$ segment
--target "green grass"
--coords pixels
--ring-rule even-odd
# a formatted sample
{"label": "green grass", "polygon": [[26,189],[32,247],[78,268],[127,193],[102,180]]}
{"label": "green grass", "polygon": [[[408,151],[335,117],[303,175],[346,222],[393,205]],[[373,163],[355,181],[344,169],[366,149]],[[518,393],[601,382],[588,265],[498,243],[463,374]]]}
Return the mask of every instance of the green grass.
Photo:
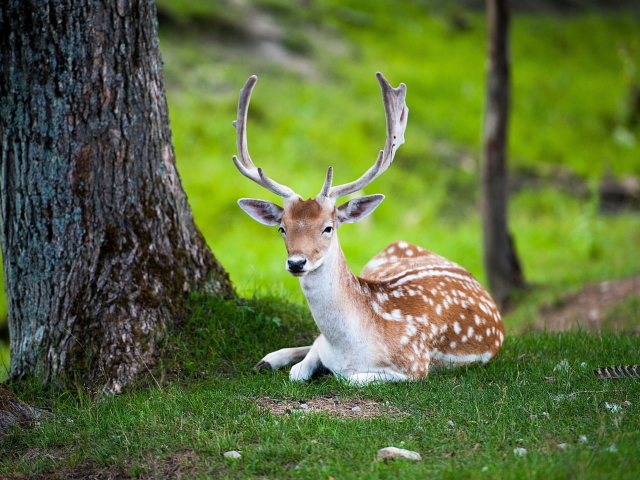
{"label": "green grass", "polygon": [[[640,415],[637,408],[640,384],[636,379],[605,381],[594,378],[591,368],[632,362],[640,357],[640,344],[635,336],[614,334],[596,335],[576,331],[554,335],[534,334],[507,337],[502,353],[489,365],[435,372],[426,381],[351,387],[329,376],[304,384],[289,382],[286,370],[254,375],[250,366],[269,350],[306,343],[313,335],[312,321],[304,310],[271,298],[235,302],[198,298],[192,301],[194,316],[172,334],[159,373],[122,395],[96,401],[85,393],[44,392],[39,388],[23,389],[23,396],[34,403],[52,406],[56,415],[32,429],[12,431],[0,445],[0,477],[52,471],[64,473],[115,470],[134,478],[139,475],[163,477],[177,456],[186,478],[325,478],[555,478],[636,478],[640,471]],[[297,402],[317,397],[362,398],[388,402],[407,411],[408,415],[385,415],[372,419],[337,419],[323,413],[293,414],[276,417],[257,407],[252,398],[265,396]],[[423,461],[382,463],[375,460],[378,449],[392,445],[419,452]],[[242,460],[223,459],[223,452],[241,450]],[[513,453],[518,447],[528,450],[524,457]]]}

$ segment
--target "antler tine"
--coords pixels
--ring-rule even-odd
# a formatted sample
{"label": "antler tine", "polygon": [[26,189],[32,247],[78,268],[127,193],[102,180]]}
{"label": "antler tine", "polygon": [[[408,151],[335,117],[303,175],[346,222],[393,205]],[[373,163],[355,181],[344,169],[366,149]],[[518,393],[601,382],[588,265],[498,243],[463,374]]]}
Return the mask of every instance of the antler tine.
{"label": "antler tine", "polygon": [[359,179],[353,182],[331,188],[328,196],[334,200],[340,197],[348,195],[365,187],[386,170],[391,164],[398,147],[404,143],[404,133],[407,125],[408,109],[405,102],[406,94],[406,86],[403,82],[396,88],[392,87],[379,71],[376,75],[381,87],[382,94],[386,117],[387,134],[384,149],[380,151],[377,159],[373,166],[366,171]]}
{"label": "antler tine", "polygon": [[236,167],[242,174],[275,194],[285,198],[295,195],[293,190],[272,180],[264,174],[261,168],[256,168],[251,159],[249,154],[247,145],[246,128],[247,116],[251,95],[254,87],[257,82],[257,76],[254,75],[249,78],[240,92],[239,96],[237,120],[233,121],[233,125],[237,131],[237,142],[238,156],[233,155],[232,159]]}
{"label": "antler tine", "polygon": [[329,167],[326,176],[322,189],[321,188],[320,196],[328,197],[330,193],[333,177],[333,167]]}

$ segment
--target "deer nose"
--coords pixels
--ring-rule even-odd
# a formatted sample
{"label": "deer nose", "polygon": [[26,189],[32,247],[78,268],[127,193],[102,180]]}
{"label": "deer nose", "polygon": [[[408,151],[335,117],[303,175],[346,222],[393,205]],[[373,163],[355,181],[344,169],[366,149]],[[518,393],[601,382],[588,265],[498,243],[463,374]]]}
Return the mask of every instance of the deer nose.
{"label": "deer nose", "polygon": [[287,260],[287,270],[293,273],[297,273],[302,272],[305,265],[307,261],[305,258],[291,258]]}

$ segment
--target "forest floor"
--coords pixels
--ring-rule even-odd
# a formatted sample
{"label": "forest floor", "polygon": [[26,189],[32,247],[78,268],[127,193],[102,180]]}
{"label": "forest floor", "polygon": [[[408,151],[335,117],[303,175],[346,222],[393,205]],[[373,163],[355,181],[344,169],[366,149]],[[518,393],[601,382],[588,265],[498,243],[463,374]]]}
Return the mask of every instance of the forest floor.
{"label": "forest floor", "polygon": [[[604,326],[608,328],[626,328],[626,321],[622,323],[606,313],[611,309],[634,297],[640,297],[640,276],[633,276],[627,278],[596,283],[588,283],[578,291],[564,295],[561,300],[554,305],[545,305],[540,308],[536,319],[535,328],[551,331],[563,331],[579,325],[590,330],[597,330]],[[632,332],[636,334],[640,333],[640,326],[636,325],[631,328]]]}

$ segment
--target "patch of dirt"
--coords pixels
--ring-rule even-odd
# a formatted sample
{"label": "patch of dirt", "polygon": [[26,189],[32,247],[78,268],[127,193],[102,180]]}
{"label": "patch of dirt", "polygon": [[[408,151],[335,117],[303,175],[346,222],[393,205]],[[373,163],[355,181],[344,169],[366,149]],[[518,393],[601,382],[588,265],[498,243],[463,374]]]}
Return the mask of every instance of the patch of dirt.
{"label": "patch of dirt", "polygon": [[373,418],[385,415],[408,415],[409,412],[393,406],[385,402],[378,402],[371,400],[358,398],[347,400],[343,400],[337,397],[328,398],[324,397],[318,397],[303,401],[288,399],[276,399],[268,397],[258,397],[253,400],[260,406],[266,409],[273,415],[299,414],[316,413],[323,412],[333,417],[342,418],[362,419]]}
{"label": "patch of dirt", "polygon": [[[541,308],[538,314],[535,327],[552,331],[566,330],[578,325],[590,329],[598,329],[605,326],[603,322],[607,317],[607,311],[627,298],[640,295],[640,275],[624,279],[585,285],[580,291],[568,295],[561,299],[558,305],[546,305]],[[619,326],[614,324],[609,326],[614,327]]]}

